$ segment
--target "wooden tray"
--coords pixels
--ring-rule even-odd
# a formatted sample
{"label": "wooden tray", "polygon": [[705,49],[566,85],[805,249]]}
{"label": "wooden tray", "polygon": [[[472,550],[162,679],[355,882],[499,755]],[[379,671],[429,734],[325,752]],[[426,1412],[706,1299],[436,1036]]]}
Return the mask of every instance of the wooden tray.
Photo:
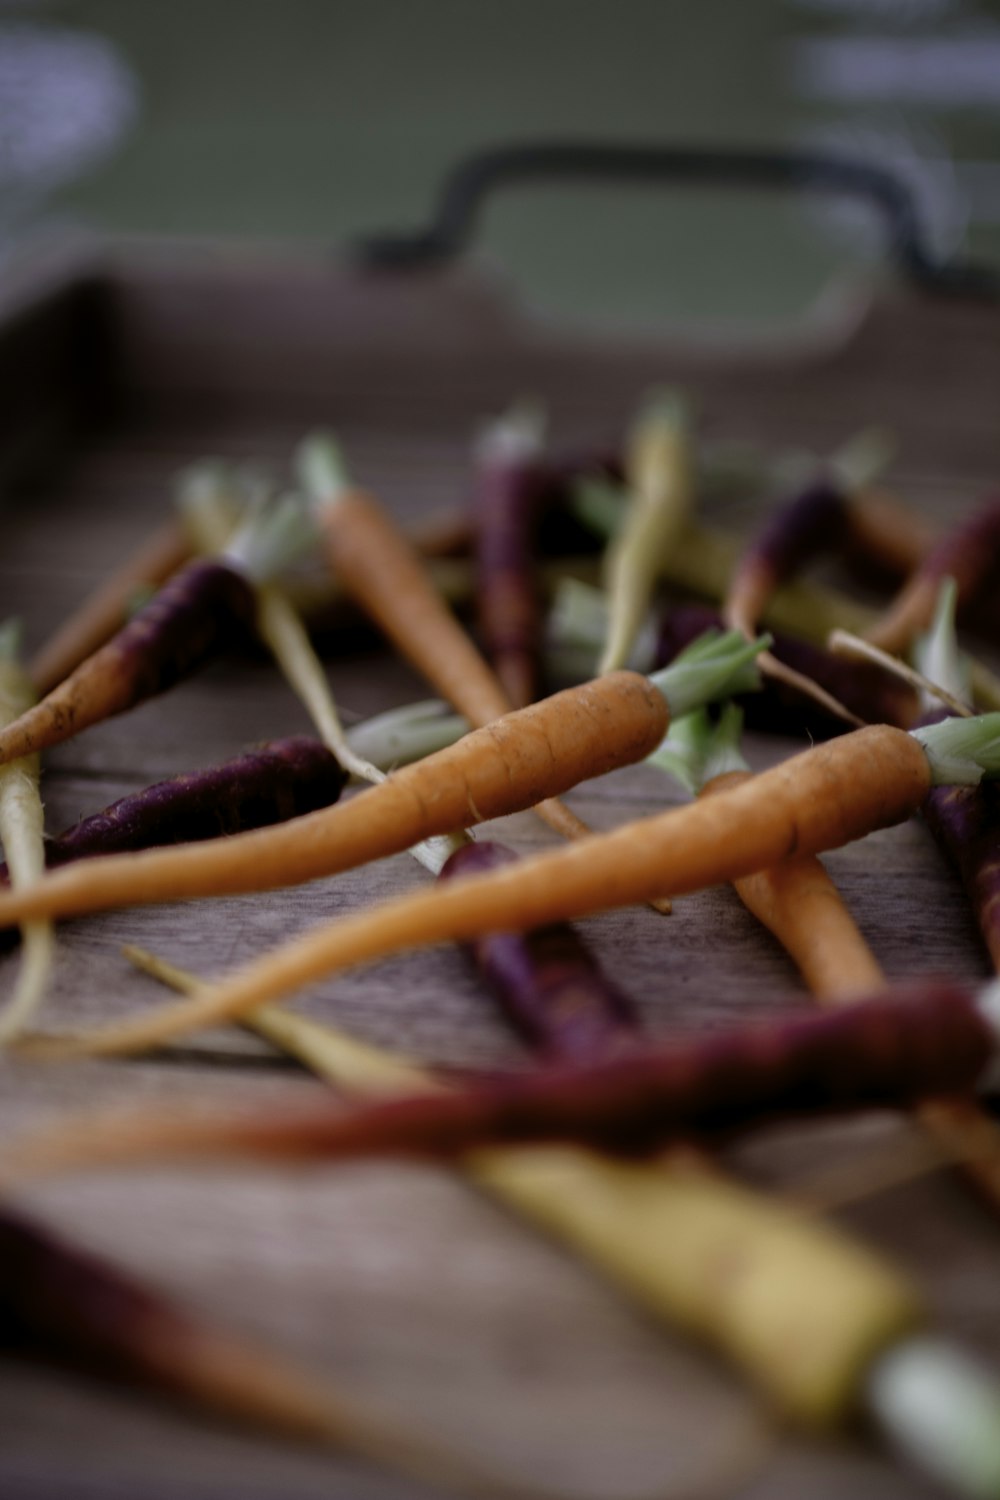
{"label": "wooden tray", "polygon": [[[1000,310],[894,291],[790,342],[709,348],[691,340],[577,332],[528,317],[484,271],[367,272],[259,253],[148,246],[33,267],[25,281],[9,284],[0,324],[0,402],[5,503],[0,521],[3,613],[24,616],[32,646],[164,516],[173,471],[206,452],[284,465],[294,440],[317,421],[339,430],[355,472],[405,518],[463,500],[473,425],[526,391],[546,400],[559,439],[613,440],[650,385],[678,381],[692,392],[706,436],[826,451],[872,419],[894,428],[901,444],[892,482],[918,508],[943,523],[973,503],[1000,472]],[[443,1172],[388,1167],[327,1174],[264,1171],[101,1175],[35,1189],[24,1200],[42,1218],[218,1317],[314,1364],[384,1410],[518,1476],[580,1496],[669,1492],[714,1460],[749,1408],[748,1396],[719,1363],[647,1321],[591,1273]],[[128,1393],[10,1361],[0,1364],[0,1493],[7,1500],[47,1497],[296,1500],[410,1496],[418,1487],[352,1463],[216,1428]],[[203,973],[226,968],[294,931],[425,879],[406,856],[291,893],[110,915],[67,925],[45,1027],[72,1030],[162,998],[119,957],[119,943],[138,940]],[[156,777],[230,754],[251,740],[307,728],[303,713],[263,659],[222,664],[165,698],[90,732],[48,757],[44,787],[53,829]],[[672,920],[635,908],[586,923],[595,947],[661,1034],[676,1023],[710,1026],[803,998],[789,963],[725,889],[681,901]],[[6,1061],[0,1115],[4,1137],[71,1107],[153,1097],[271,1100],[321,1088],[245,1034],[221,1029],[147,1060],[59,1067]],[[1000,1229],[948,1173],[862,1203],[839,1217],[920,1276],[943,1327],[1000,1364]],[[915,822],[829,856],[829,865],[889,974],[985,975],[988,968],[952,876]],[[440,949],[312,988],[303,1010],[431,1059],[487,1064],[517,1055],[456,950]],[[931,1495],[860,1434],[835,1447],[782,1439],[763,1472],[722,1492],[757,1497]],[[792,1183],[890,1140],[904,1128],[888,1116],[843,1125],[771,1132],[732,1160],[756,1181]],[[425,693],[406,666],[374,648],[328,666],[341,703],[360,716]],[[636,768],[579,789],[568,801],[600,828],[648,811],[674,795],[657,775]],[[505,821],[501,835],[525,850],[549,836],[527,815]],[[792,746],[760,739],[751,746],[756,765],[778,760]],[[748,527],[754,511],[736,508],[712,518]]]}

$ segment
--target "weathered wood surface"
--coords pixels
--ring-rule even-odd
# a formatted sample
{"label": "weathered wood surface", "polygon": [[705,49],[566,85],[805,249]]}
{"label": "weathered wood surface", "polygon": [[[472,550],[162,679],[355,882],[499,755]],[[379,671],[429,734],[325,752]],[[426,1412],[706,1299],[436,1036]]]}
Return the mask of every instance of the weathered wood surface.
{"label": "weathered wood surface", "polygon": [[[524,391],[548,399],[561,438],[611,439],[649,384],[684,379],[710,436],[827,449],[870,420],[886,421],[901,439],[894,481],[921,510],[944,521],[970,505],[1000,473],[1000,313],[887,299],[838,341],[827,332],[803,346],[710,353],[652,338],[644,347],[588,338],[519,318],[491,288],[462,272],[399,284],[323,268],[131,258],[37,304],[14,294],[0,337],[0,404],[16,418],[5,451],[0,580],[5,612],[24,616],[31,646],[162,518],[173,471],[209,451],[282,465],[306,424],[325,419],[343,435],[355,472],[404,517],[462,501],[472,425]],[[590,1273],[443,1172],[386,1167],[331,1174],[264,1171],[103,1175],[39,1187],[22,1196],[46,1220],[203,1309],[314,1365],[383,1409],[515,1475],[579,1497],[664,1492],[712,1463],[751,1405],[719,1364],[645,1321]],[[5,1498],[218,1497],[403,1497],[423,1491],[399,1477],[221,1429],[74,1376],[0,1363],[0,1492]],[[100,916],[65,927],[45,1029],[70,1030],[160,1001],[161,992],[120,958],[119,943],[137,940],[200,972],[220,971],[296,930],[427,878],[405,855],[297,892]],[[90,732],[47,758],[45,792],[52,829],[146,781],[232,753],[249,741],[306,728],[305,715],[262,658],[221,663],[170,696]],[[635,908],[587,923],[593,944],[659,1034],[804,1003],[788,962],[726,890],[680,901],[672,920]],[[254,1100],[262,1110],[321,1087],[244,1032],[217,1029],[150,1060],[57,1067],[5,1061],[0,1106],[4,1138],[64,1111],[145,1098]],[[889,974],[986,974],[986,963],[953,880],[921,826],[911,823],[829,856],[829,865]],[[1000,1227],[944,1173],[841,1214],[921,1277],[943,1325],[1000,1364]],[[457,951],[442,949],[311,987],[303,1010],[430,1059],[485,1064],[518,1056]],[[728,1488],[746,1499],[933,1494],[858,1434],[837,1447],[782,1440],[762,1473]],[[843,1126],[777,1131],[733,1157],[754,1179],[788,1185],[887,1146],[905,1127],[882,1116]],[[425,693],[408,669],[374,646],[328,665],[339,700],[358,716]],[[598,828],[678,798],[652,771],[632,769],[578,790],[568,801]],[[497,830],[525,850],[552,837],[526,814]],[[786,755],[790,743],[757,740],[752,755],[759,766]],[[742,503],[723,518],[747,526],[755,512]]]}

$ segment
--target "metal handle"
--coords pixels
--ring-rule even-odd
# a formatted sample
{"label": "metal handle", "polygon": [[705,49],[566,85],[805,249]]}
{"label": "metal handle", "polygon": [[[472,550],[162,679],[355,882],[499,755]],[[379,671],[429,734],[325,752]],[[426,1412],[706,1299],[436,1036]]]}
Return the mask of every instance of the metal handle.
{"label": "metal handle", "polygon": [[462,160],[447,174],[428,224],[415,232],[380,234],[364,238],[356,248],[363,264],[371,267],[408,269],[439,265],[456,258],[471,240],[483,202],[490,193],[509,185],[553,180],[716,185],[849,195],[867,202],[883,219],[888,257],[905,279],[918,288],[942,294],[995,299],[1000,297],[1000,275],[990,267],[959,260],[943,261],[930,251],[914,198],[903,181],[887,170],[853,158],[810,152],[674,147],[653,145],[555,142],[509,145],[486,149]]}

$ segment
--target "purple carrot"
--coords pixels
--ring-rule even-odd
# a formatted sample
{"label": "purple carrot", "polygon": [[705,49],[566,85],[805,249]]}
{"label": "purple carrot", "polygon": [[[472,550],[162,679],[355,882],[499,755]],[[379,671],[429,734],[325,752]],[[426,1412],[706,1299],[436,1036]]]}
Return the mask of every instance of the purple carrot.
{"label": "purple carrot", "polygon": [[724,613],[732,627],[753,632],[775,590],[798,573],[810,558],[840,549],[848,533],[849,517],[848,504],[842,489],[831,480],[821,479],[809,485],[790,502],[773,512],[760,533],[743,554],[731,582]]}
{"label": "purple carrot", "polygon": [[[560,922],[521,933],[500,933],[483,936],[465,945],[504,1013],[520,1036],[546,1059],[566,1062],[610,1055],[634,1044],[639,1021],[630,1000],[608,978],[572,926]],[[475,841],[453,852],[443,868],[440,877],[465,876],[517,861],[518,856],[506,846],[490,841]]]}
{"label": "purple carrot", "polygon": [[935,546],[886,612],[865,633],[867,639],[886,651],[901,654],[932,619],[943,579],[950,577],[957,583],[959,607],[967,608],[975,603],[989,580],[996,578],[1000,555],[1000,497],[994,496],[955,528]]}
{"label": "purple carrot", "polygon": [[118,634],[91,656],[36,705],[0,733],[0,763],[24,756],[67,740],[85,728],[167,690],[193,672],[238,635],[252,628],[255,610],[254,590],[242,573],[218,560],[196,560],[178,571],[156,595]]}
{"label": "purple carrot", "polygon": [[0,1213],[0,1350],[82,1367],[96,1374],[155,1385],[172,1393],[190,1393],[199,1386],[198,1357],[202,1336],[200,1328],[163,1296],[92,1254],[85,1252],[5,1208]]}
{"label": "purple carrot", "polygon": [[346,773],[326,746],[313,737],[297,736],[262,744],[211,768],[184,773],[124,797],[98,813],[88,816],[46,845],[46,864],[54,868],[78,859],[155,846],[199,841],[281,822],[335,803],[347,781]]}
{"label": "purple carrot", "polygon": [[983,782],[977,787],[940,787],[932,790],[922,809],[924,819],[939,845],[954,864],[963,883],[977,923],[996,970],[1000,973],[1000,796],[994,783]]}
{"label": "purple carrot", "polygon": [[183,1308],[170,1297],[96,1255],[4,1208],[0,1212],[0,1353],[71,1369],[155,1394],[267,1434],[347,1448],[411,1474],[474,1493],[483,1477],[429,1440],[387,1425],[321,1378]]}
{"label": "purple carrot", "polygon": [[474,556],[476,565],[478,622],[484,648],[514,708],[522,707],[535,700],[539,694],[541,611],[534,565],[536,524],[549,477],[540,461],[541,423],[539,414],[532,409],[516,409],[488,427],[477,443],[475,480],[473,490]]}
{"label": "purple carrot", "polygon": [[[46,866],[52,868],[85,858],[158,846],[199,841],[281,822],[335,803],[347,781],[346,773],[332,754],[319,740],[301,735],[260,745],[214,767],[182,774],[123,797],[105,809],[87,817],[45,844]],[[19,927],[0,927],[0,951],[15,946],[20,936]],[[9,884],[7,865],[0,862],[0,886]]]}
{"label": "purple carrot", "polygon": [[565,1140],[628,1154],[647,1152],[668,1141],[727,1137],[778,1119],[888,1107],[903,1108],[939,1095],[964,1095],[974,1088],[995,1055],[997,1035],[968,988],[949,981],[924,981],[886,991],[837,1011],[794,1016],[635,1051],[601,1063],[541,1068],[460,1090],[418,1094],[354,1106],[196,1118],[159,1107],[133,1116],[71,1122],[9,1151],[4,1165],[12,1178],[81,1165],[212,1154],[332,1161],[394,1157],[442,1159],[487,1147]]}
{"label": "purple carrot", "polygon": [[[915,693],[906,683],[872,663],[849,661],[799,638],[774,632],[771,652],[778,660],[819,685],[866,723],[888,723],[905,728],[913,722],[916,711]],[[821,704],[780,679],[766,677],[760,691],[740,697],[747,728],[819,739],[845,732],[846,724]],[[671,607],[660,616],[656,649],[656,666],[664,665],[707,629],[721,626],[721,616],[709,607],[693,604]]]}

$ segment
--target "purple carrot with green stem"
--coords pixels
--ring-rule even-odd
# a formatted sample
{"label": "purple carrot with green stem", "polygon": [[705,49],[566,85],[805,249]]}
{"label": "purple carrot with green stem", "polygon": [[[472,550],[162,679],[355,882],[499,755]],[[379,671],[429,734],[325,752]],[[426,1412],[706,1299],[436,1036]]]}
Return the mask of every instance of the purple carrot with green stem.
{"label": "purple carrot with green stem", "polygon": [[128,624],[41,701],[0,732],[0,763],[67,741],[86,728],[168,690],[253,627],[255,612],[254,583],[283,566],[307,545],[314,535],[304,507],[290,496],[249,519],[217,558],[195,560],[180,570]]}

